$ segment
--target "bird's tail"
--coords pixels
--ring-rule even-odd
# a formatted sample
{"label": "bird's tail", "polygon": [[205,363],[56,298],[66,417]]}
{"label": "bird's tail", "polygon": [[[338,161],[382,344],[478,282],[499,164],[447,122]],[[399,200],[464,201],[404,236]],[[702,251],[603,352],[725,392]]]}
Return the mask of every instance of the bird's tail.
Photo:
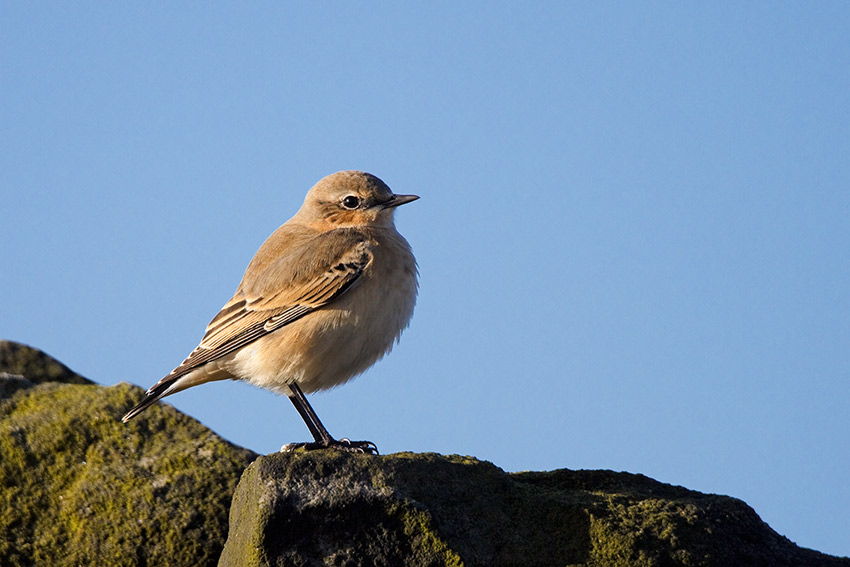
{"label": "bird's tail", "polygon": [[171,380],[164,380],[159,382],[146,392],[145,397],[122,418],[122,422],[126,423],[131,419],[152,405],[163,397],[171,393],[175,390],[176,383],[180,378],[175,378]]}
{"label": "bird's tail", "polygon": [[208,382],[234,378],[229,372],[213,364],[207,364],[201,367],[187,370],[181,366],[158,382],[147,391],[143,400],[127,413],[121,420],[125,423],[164,397],[184,390],[191,387]]}

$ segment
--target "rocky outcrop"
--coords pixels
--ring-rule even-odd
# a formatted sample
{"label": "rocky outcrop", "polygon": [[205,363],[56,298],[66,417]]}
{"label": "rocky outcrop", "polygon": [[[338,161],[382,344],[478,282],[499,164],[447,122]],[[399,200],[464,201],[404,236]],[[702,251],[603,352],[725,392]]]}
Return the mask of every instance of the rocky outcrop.
{"label": "rocky outcrop", "polygon": [[97,386],[38,350],[0,340],[0,564],[4,566],[199,566],[219,564],[223,567],[300,565],[391,566],[585,565],[591,567],[622,566],[789,566],[850,567],[850,561],[798,547],[772,530],[745,503],[729,497],[704,494],[627,473],[564,470],[508,474],[492,464],[467,457],[404,453],[384,456],[355,455],[331,451],[295,452],[260,457],[225,441],[194,420],[160,403],[124,426],[119,418],[142,397],[142,389],[126,384],[109,387]]}
{"label": "rocky outcrop", "polygon": [[609,566],[850,566],[850,561],[800,548],[771,529],[744,502],[730,497],[704,494],[627,473],[564,470],[508,474],[492,464],[467,457],[404,453],[377,457],[323,451],[268,455],[257,459],[245,472],[234,495],[228,539],[220,563],[220,567],[298,565],[381,566],[562,566],[566,565]]}
{"label": "rocky outcrop", "polygon": [[55,566],[105,565],[112,566],[195,566],[216,564],[225,539],[230,498],[240,475],[255,454],[231,445],[194,420],[165,405],[155,406],[126,426],[119,421],[124,412],[142,398],[142,389],[126,384],[109,387],[96,386],[43,353],[22,345],[0,340],[0,552],[0,566],[50,565]]}

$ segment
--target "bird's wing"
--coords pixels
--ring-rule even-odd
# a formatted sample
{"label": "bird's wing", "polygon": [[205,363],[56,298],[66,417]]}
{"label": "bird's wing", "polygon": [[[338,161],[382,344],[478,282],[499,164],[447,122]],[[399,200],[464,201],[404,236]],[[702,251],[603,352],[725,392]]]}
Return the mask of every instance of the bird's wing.
{"label": "bird's wing", "polygon": [[[199,346],[161,382],[171,381],[210,361],[220,358],[332,302],[350,289],[356,284],[373,257],[368,243],[364,239],[347,240],[347,246],[341,247],[339,240],[319,238],[303,251],[282,258],[255,279],[263,281],[258,285],[247,285],[245,279],[238,292],[211,321]],[[305,268],[298,260],[307,260]]]}

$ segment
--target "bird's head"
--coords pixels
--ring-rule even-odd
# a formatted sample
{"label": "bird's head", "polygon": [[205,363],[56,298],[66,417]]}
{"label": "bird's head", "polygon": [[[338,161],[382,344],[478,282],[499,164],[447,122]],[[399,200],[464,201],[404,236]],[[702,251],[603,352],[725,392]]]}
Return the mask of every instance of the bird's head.
{"label": "bird's head", "polygon": [[392,227],[395,207],[419,199],[417,195],[395,195],[386,184],[376,176],[361,171],[342,171],[330,175],[322,179],[310,189],[301,208],[295,216],[302,222],[323,231],[339,228],[361,226]]}

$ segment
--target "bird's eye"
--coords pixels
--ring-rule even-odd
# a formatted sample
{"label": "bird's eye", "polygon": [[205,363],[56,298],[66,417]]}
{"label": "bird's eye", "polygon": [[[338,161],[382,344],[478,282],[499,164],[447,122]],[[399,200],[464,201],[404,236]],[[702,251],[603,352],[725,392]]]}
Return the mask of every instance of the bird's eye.
{"label": "bird's eye", "polygon": [[345,197],[342,201],[343,206],[347,209],[352,210],[358,207],[360,203],[360,199],[357,196],[351,195]]}

